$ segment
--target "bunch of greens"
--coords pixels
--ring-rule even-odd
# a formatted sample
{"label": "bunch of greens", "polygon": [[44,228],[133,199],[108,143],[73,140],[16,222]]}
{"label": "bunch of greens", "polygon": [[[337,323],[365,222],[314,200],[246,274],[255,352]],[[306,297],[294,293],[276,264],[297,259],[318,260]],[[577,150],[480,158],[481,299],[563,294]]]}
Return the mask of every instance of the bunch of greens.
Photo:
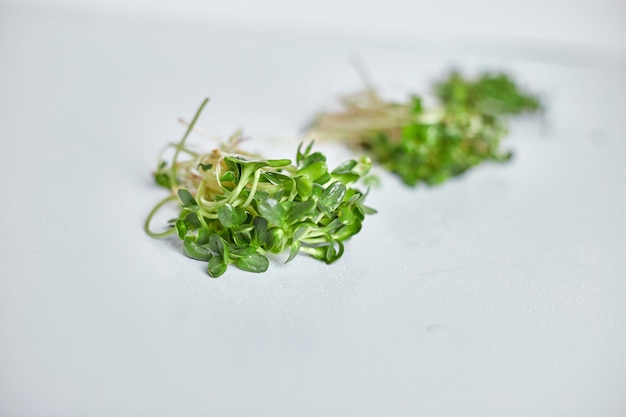
{"label": "bunch of greens", "polygon": [[[289,250],[288,263],[301,251],[327,263],[335,262],[344,252],[344,241],[360,231],[365,215],[375,211],[364,205],[365,193],[354,187],[354,183],[367,174],[371,165],[369,157],[347,161],[332,171],[328,169],[325,156],[319,152],[312,152],[312,143],[302,151],[302,145],[298,148],[295,165],[288,159],[265,159],[238,151],[237,146],[240,136],[235,134],[227,143],[207,154],[192,151],[185,143],[207,101],[205,99],[179,144],[173,144],[174,154],[170,163],[161,158],[155,176],[156,183],[168,189],[171,194],[157,204],[146,219],[145,232],[153,237],[163,237],[175,234],[183,241],[183,251],[189,257],[208,262],[208,274],[213,277],[222,276],[230,263],[249,272],[265,272],[269,264],[267,253],[280,253]],[[172,220],[165,231],[157,233],[150,230],[150,224],[154,215],[161,207],[170,202],[178,202],[180,209],[179,217]],[[187,159],[179,160],[180,153],[188,155]]]}
{"label": "bunch of greens", "polygon": [[318,138],[329,138],[346,142],[370,155],[374,161],[396,174],[408,185],[414,186],[422,182],[431,185],[442,183],[450,177],[461,174],[470,168],[486,160],[503,161],[510,159],[511,153],[500,150],[500,143],[507,133],[507,121],[510,116],[540,110],[540,103],[538,98],[521,90],[512,79],[503,74],[484,74],[474,80],[464,78],[458,73],[452,72],[443,80],[435,84],[433,91],[439,105],[425,109],[421,96],[413,95],[406,103],[385,102],[373,88],[367,88],[364,92],[348,97],[342,103],[344,109],[335,113],[324,113],[318,116],[312,125],[311,136]]}

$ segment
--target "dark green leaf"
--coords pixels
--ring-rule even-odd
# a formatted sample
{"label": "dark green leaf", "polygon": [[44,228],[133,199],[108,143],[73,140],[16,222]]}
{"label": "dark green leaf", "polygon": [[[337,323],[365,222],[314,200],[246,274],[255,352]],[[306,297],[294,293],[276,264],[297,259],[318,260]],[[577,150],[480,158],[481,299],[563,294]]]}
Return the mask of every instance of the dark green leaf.
{"label": "dark green leaf", "polygon": [[268,268],[269,264],[268,258],[261,254],[257,253],[254,253],[247,256],[243,256],[239,258],[235,261],[235,265],[241,269],[245,271],[257,273],[265,272]]}
{"label": "dark green leaf", "polygon": [[253,221],[254,227],[254,239],[257,244],[261,245],[267,241],[268,224],[266,219],[262,217],[255,217]]}
{"label": "dark green leaf", "polygon": [[194,212],[189,212],[185,217],[185,222],[189,229],[193,230],[197,229],[201,227],[201,223],[196,213]]}
{"label": "dark green leaf", "polygon": [[192,195],[188,190],[182,188],[178,190],[178,194],[179,198],[182,203],[183,207],[185,207],[194,206],[198,204]]}
{"label": "dark green leaf", "polygon": [[258,248],[250,246],[245,246],[247,247],[238,247],[230,249],[229,254],[231,259],[236,259],[242,257],[246,257],[256,252]]}
{"label": "dark green leaf", "polygon": [[230,228],[241,225],[247,218],[247,213],[243,208],[239,207],[234,207],[229,204],[225,204],[218,209],[218,218],[221,224],[226,228]]}
{"label": "dark green leaf", "polygon": [[[250,231],[236,232],[232,228],[232,239],[234,243],[237,247],[245,247],[243,246],[250,247],[247,245],[250,245],[252,240]],[[232,256],[232,251],[231,254]]]}
{"label": "dark green leaf", "polygon": [[218,235],[216,234],[212,234],[209,238],[209,246],[212,251],[219,254],[223,256],[225,253],[225,247],[223,239]]}
{"label": "dark green leaf", "polygon": [[217,278],[224,274],[227,269],[227,264],[224,259],[220,254],[216,256],[212,256],[208,263],[208,272],[211,277]]}
{"label": "dark green leaf", "polygon": [[204,228],[199,229],[195,242],[201,245],[203,245],[209,243],[211,232],[208,228]]}
{"label": "dark green leaf", "polygon": [[212,255],[211,251],[207,248],[201,245],[194,241],[187,239],[185,239],[183,243],[183,249],[185,254],[190,257],[199,260],[204,261],[208,261],[211,259]]}

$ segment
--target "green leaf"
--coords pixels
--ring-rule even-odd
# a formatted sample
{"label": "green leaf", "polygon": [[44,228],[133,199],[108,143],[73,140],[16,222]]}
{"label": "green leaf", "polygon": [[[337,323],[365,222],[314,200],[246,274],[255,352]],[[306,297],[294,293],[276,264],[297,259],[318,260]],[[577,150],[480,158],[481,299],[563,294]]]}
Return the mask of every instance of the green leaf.
{"label": "green leaf", "polygon": [[257,249],[256,247],[250,246],[246,246],[244,247],[238,247],[230,249],[229,254],[231,259],[236,259],[242,257],[246,257],[254,253],[256,253]]}
{"label": "green leaf", "polygon": [[258,210],[263,217],[265,217],[268,222],[275,225],[283,225],[284,223],[285,212],[283,208],[278,201],[272,198],[267,199],[263,200],[258,203]]}
{"label": "green leaf", "polygon": [[220,254],[216,256],[212,256],[208,263],[208,272],[211,277],[217,278],[224,274],[227,269],[227,264],[224,259]]}
{"label": "green leaf", "polygon": [[345,226],[337,217],[333,217],[331,221],[324,226],[323,229],[326,233],[330,234],[335,232],[341,228]]}
{"label": "green leaf", "polygon": [[320,184],[314,183],[313,186],[311,195],[313,199],[318,200],[321,196],[324,190],[324,189]]}
{"label": "green leaf", "polygon": [[266,172],[261,175],[261,177],[266,181],[276,185],[281,185],[286,183],[293,180],[292,179],[292,178],[287,175],[275,172]]}
{"label": "green leaf", "polygon": [[360,177],[360,175],[356,173],[352,172],[347,172],[349,173],[333,174],[331,177],[333,180],[340,181],[345,184],[349,184],[358,181]]}
{"label": "green leaf", "polygon": [[218,235],[216,234],[212,234],[209,238],[209,246],[212,251],[219,254],[223,256],[225,253],[225,247],[223,239]]}
{"label": "green leaf", "polygon": [[269,264],[268,258],[261,254],[257,253],[254,253],[247,256],[243,256],[239,258],[235,261],[235,265],[241,269],[245,271],[257,273],[265,272],[268,268]]}
{"label": "green leaf", "polygon": [[264,190],[259,190],[258,187],[254,195],[254,200],[260,201],[270,197],[270,195],[268,191]]}
{"label": "green leaf", "polygon": [[176,221],[175,226],[178,235],[180,239],[184,239],[187,233],[188,229],[186,223],[181,219],[180,219]]}
{"label": "green leaf", "polygon": [[197,202],[189,191],[182,188],[178,190],[178,194],[179,198],[182,203],[183,207],[196,206]]}
{"label": "green leaf", "polygon": [[232,228],[240,225],[246,221],[247,217],[247,213],[243,208],[239,207],[234,207],[230,204],[226,204],[218,208],[218,218],[221,224],[226,228]]}
{"label": "green leaf", "polygon": [[325,161],[317,161],[298,170],[297,173],[298,176],[304,176],[309,177],[310,180],[314,181],[327,175],[328,175],[327,166]]}
{"label": "green leaf", "polygon": [[363,178],[363,183],[366,187],[375,188],[380,186],[380,180],[378,176],[374,175],[369,175]]}
{"label": "green leaf", "polygon": [[376,214],[377,212],[377,210],[368,206],[363,205],[361,204],[360,206],[365,214],[369,215]]}
{"label": "green leaf", "polygon": [[262,217],[255,217],[253,221],[254,229],[253,228],[254,237],[254,241],[259,245],[261,245],[267,241],[268,227],[268,223],[266,219]]}
{"label": "green leaf", "polygon": [[336,231],[332,233],[332,237],[338,241],[343,241],[358,233],[362,229],[362,225],[361,221],[356,221],[348,225],[343,226]]}
{"label": "green leaf", "polygon": [[254,224],[244,222],[244,223],[238,226],[233,227],[231,231],[233,233],[235,233],[252,232],[254,228]]}
{"label": "green leaf", "polygon": [[322,185],[325,184],[331,180],[331,175],[327,172],[322,176],[314,180],[314,182]]}
{"label": "green leaf", "polygon": [[308,145],[304,152],[300,152],[303,145],[303,142],[300,143],[297,149],[297,153],[296,164],[299,166],[310,153],[314,144],[314,141],[311,141]]}
{"label": "green leaf", "polygon": [[328,186],[324,191],[320,197],[317,203],[318,207],[325,213],[331,213],[338,207],[346,193],[346,188],[344,184],[338,181],[336,181]]}
{"label": "green leaf", "polygon": [[326,157],[320,152],[315,152],[307,155],[302,162],[302,167],[307,167],[315,163],[322,162],[326,162]]}
{"label": "green leaf", "polygon": [[296,185],[296,189],[298,193],[303,200],[308,198],[312,195],[313,183],[311,179],[307,176],[299,176],[295,178]]}
{"label": "green leaf", "polygon": [[205,164],[199,163],[197,167],[199,169],[206,171],[210,170],[213,166],[214,165],[210,164],[211,163]]}
{"label": "green leaf", "polygon": [[300,220],[304,220],[304,218],[310,214],[315,207],[315,202],[312,200],[307,200],[293,204],[291,208],[287,212],[286,217],[286,221],[288,224],[292,224]]}
{"label": "green leaf", "polygon": [[267,235],[267,239],[266,248],[269,252],[278,253],[283,250],[284,246],[285,233],[283,229],[275,227],[268,229]]}
{"label": "green leaf", "polygon": [[208,229],[204,228],[199,229],[195,242],[201,245],[203,245],[209,243],[210,236],[212,232]]}
{"label": "green leaf", "polygon": [[233,156],[229,156],[224,159],[226,160],[239,165],[249,173],[256,171],[258,169],[269,165],[267,161],[263,160],[247,160],[239,157]]}
{"label": "green leaf", "polygon": [[333,263],[337,260],[343,255],[344,251],[344,246],[342,242],[334,239],[330,241],[326,251],[325,260],[327,264]]}
{"label": "green leaf", "polygon": [[183,250],[186,255],[192,258],[203,261],[208,261],[211,259],[212,255],[211,251],[207,248],[190,239],[185,239],[183,243]]}
{"label": "green leaf", "polygon": [[[235,232],[235,229],[231,229],[232,233],[232,240],[234,244],[238,247],[248,247],[253,249],[256,250],[256,248],[253,248],[249,246],[252,242],[251,232],[247,231],[239,232]],[[232,252],[231,250],[231,254],[232,256]]]}
{"label": "green leaf", "polygon": [[267,164],[271,167],[282,167],[290,165],[293,162],[289,159],[277,159],[273,160],[267,160]]}
{"label": "green leaf", "polygon": [[347,225],[352,224],[355,220],[355,216],[353,211],[350,207],[341,205],[339,209],[339,214],[338,218],[341,223],[345,225]]}
{"label": "green leaf", "polygon": [[316,225],[311,222],[307,223],[308,222],[303,222],[296,225],[295,225],[292,239],[295,241],[300,241],[304,237],[308,230],[315,227]]}
{"label": "green leaf", "polygon": [[234,172],[232,171],[227,171],[227,172],[223,174],[220,178],[220,181],[223,182],[235,182],[236,180],[236,176]]}
{"label": "green leaf", "polygon": [[355,160],[348,160],[340,165],[332,171],[333,175],[337,174],[341,174],[352,173],[352,169],[358,164]]}
{"label": "green leaf", "polygon": [[202,225],[196,213],[195,212],[191,212],[186,215],[184,220],[186,224],[189,229],[194,230],[200,228]]}
{"label": "green leaf", "polygon": [[159,172],[155,174],[155,182],[159,185],[166,188],[169,188],[171,184],[170,183],[170,175],[167,173],[163,172]]}
{"label": "green leaf", "polygon": [[288,259],[284,263],[288,263],[293,260],[298,253],[300,249],[301,245],[300,241],[296,241],[291,244],[290,249],[290,253]]}
{"label": "green leaf", "polygon": [[286,192],[285,188],[280,188],[279,190],[272,194],[271,198],[277,201],[281,201],[286,194]]}

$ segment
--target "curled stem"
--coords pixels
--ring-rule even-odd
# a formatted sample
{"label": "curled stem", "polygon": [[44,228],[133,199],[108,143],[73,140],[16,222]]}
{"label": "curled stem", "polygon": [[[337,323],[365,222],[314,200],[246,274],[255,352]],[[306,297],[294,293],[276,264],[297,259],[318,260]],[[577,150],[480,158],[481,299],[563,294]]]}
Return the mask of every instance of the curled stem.
{"label": "curled stem", "polygon": [[160,238],[168,236],[175,233],[175,228],[171,228],[163,232],[154,232],[150,230],[150,225],[151,221],[154,216],[164,205],[177,199],[176,195],[171,195],[161,200],[153,209],[152,209],[148,215],[144,224],[144,229],[145,233],[154,238]]}

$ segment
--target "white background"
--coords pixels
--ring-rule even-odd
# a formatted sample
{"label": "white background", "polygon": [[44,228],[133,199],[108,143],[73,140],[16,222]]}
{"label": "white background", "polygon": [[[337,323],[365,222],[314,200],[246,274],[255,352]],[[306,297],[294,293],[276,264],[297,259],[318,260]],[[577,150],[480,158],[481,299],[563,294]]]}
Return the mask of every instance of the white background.
{"label": "white background", "polygon": [[425,1],[397,0],[376,1],[344,0],[291,1],[279,0],[253,1],[240,0],[218,1],[183,0],[179,1],[156,0],[3,0],[9,4],[40,7],[63,7],[69,10],[80,10],[129,17],[140,20],[157,17],[169,20],[192,21],[233,24],[243,27],[266,27],[277,31],[289,27],[315,34],[347,34],[374,39],[421,40],[427,38],[468,36],[481,37],[497,37],[509,41],[552,42],[568,47],[589,47],[624,51],[626,47],[626,2],[619,0],[540,0],[518,1],[486,0],[463,1],[457,0]]}
{"label": "white background", "polygon": [[[234,3],[62,3],[11,2],[0,5],[0,138],[2,160],[0,222],[0,416],[533,416],[624,416],[626,376],[626,173],[624,7],[621,2],[514,4],[480,2],[423,4],[389,1],[384,8],[353,2],[247,4],[244,12]],[[199,126],[223,136],[242,126],[252,138],[250,149],[275,157],[292,157],[296,144],[289,140],[313,113],[361,84],[347,60],[359,55],[384,95],[403,97],[411,90],[421,91],[453,65],[469,73],[482,69],[506,69],[524,85],[541,93],[549,109],[543,118],[516,121],[507,142],[517,155],[509,165],[485,165],[438,188],[407,189],[391,176],[382,174],[383,187],[367,197],[380,213],[367,219],[362,232],[351,240],[341,261],[328,267],[302,255],[286,266],[275,260],[266,274],[252,275],[231,268],[220,280],[209,279],[202,264],[183,257],[175,241],[155,241],[142,234],[143,219],[162,194],[149,180],[159,149],[182,134],[177,117],[190,118],[204,96],[212,97]],[[349,153],[326,144],[331,159],[339,161]]]}

